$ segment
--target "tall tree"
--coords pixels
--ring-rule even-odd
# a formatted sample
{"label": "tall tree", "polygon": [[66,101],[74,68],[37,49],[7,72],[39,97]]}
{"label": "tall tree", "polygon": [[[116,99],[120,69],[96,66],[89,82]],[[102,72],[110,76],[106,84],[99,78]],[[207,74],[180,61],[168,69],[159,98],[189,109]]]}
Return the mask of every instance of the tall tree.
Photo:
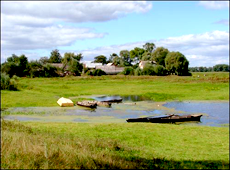
{"label": "tall tree", "polygon": [[114,63],[114,59],[117,57],[119,57],[116,53],[112,53],[111,55],[110,53],[110,56],[107,62],[110,63],[108,62],[113,63]]}
{"label": "tall tree", "polygon": [[80,61],[83,57],[81,53],[76,55],[73,53],[65,53],[64,56],[63,61],[62,59],[63,66],[64,64],[63,68],[67,66],[69,67],[69,71],[72,71],[70,72],[77,74],[75,75],[80,75],[81,71],[82,73],[83,66],[80,62]]}
{"label": "tall tree", "polygon": [[102,63],[103,65],[107,63],[107,58],[103,55],[98,55],[100,56],[96,56],[94,59],[94,63]]}
{"label": "tall tree", "polygon": [[51,63],[61,63],[62,59],[62,57],[60,53],[59,54],[59,50],[56,49],[52,51],[49,59]]}
{"label": "tall tree", "polygon": [[131,65],[132,59],[130,57],[130,52],[127,50],[123,50],[121,51],[120,51],[121,65],[124,66],[131,66],[132,64]]}
{"label": "tall tree", "polygon": [[165,59],[165,63],[166,69],[167,69],[169,73],[178,75],[182,76],[185,75],[189,75],[188,68],[189,62],[183,54],[179,52],[169,52],[166,57]]}
{"label": "tall tree", "polygon": [[148,52],[152,53],[156,47],[154,43],[151,43],[147,42],[144,46],[143,44],[143,48]]}
{"label": "tall tree", "polygon": [[135,63],[139,63],[139,62],[142,58],[142,57],[145,52],[146,51],[142,48],[136,47],[134,49],[130,51],[130,57],[133,61]]}
{"label": "tall tree", "polygon": [[167,55],[169,52],[169,50],[163,47],[159,47],[152,53],[152,58],[150,59],[154,61],[158,64],[156,65],[160,65],[165,66],[165,59]]}

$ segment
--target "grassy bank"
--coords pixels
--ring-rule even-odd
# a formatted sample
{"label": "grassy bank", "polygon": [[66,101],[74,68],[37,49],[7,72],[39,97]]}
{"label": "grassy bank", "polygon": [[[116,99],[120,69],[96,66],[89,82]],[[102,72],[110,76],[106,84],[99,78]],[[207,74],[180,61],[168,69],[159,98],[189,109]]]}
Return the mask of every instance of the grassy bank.
{"label": "grassy bank", "polygon": [[3,169],[12,168],[28,169],[37,168],[53,168],[57,169],[68,168],[76,169],[80,168],[87,169],[91,169],[95,168],[100,169],[105,168],[132,169],[130,168],[140,169],[144,168],[147,169],[151,168],[166,169],[229,169],[229,128],[205,127],[181,126],[175,125],[153,124],[97,124],[75,123],[35,123],[29,122],[25,123],[6,121],[2,121],[1,152],[1,166]]}
{"label": "grassy bank", "polygon": [[[1,100],[2,108],[7,107],[17,107],[40,106],[57,106],[56,102],[60,97],[79,97],[82,95],[96,95],[100,94],[111,95],[141,95],[149,97],[153,100],[157,101],[180,100],[229,100],[229,73],[193,73],[193,76],[188,77],[170,76],[137,76],[139,77],[132,76],[113,76],[91,77],[75,77],[53,78],[21,78],[19,82],[20,91],[13,91],[1,90]],[[75,102],[79,99],[75,98],[72,100]]]}

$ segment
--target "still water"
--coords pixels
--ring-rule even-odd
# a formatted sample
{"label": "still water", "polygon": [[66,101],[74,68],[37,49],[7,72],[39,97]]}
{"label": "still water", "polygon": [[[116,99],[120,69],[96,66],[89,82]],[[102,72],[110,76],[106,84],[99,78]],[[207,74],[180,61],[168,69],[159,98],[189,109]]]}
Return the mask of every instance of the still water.
{"label": "still water", "polygon": [[195,123],[183,123],[185,124],[194,125],[217,126],[229,126],[229,102],[200,101],[170,102],[155,102],[148,99],[142,96],[93,96],[89,97],[99,101],[123,98],[122,103],[113,103],[111,107],[99,107],[99,106],[95,109],[91,109],[79,106],[69,107],[24,107],[10,108],[4,111],[15,112],[31,113],[27,115],[19,115],[21,114],[5,116],[5,119],[9,119],[11,120],[16,119],[22,121],[33,121],[56,122],[98,122],[119,123],[126,122],[126,119],[131,118],[143,117],[148,116],[158,116],[172,114],[196,114],[198,113],[203,115],[201,118],[201,122]]}

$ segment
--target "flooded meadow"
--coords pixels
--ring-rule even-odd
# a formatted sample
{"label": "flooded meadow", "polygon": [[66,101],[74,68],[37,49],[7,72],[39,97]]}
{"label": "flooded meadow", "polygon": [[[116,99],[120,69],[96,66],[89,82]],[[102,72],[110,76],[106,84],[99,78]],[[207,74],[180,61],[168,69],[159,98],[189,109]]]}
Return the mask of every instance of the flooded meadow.
{"label": "flooded meadow", "polygon": [[30,121],[55,122],[75,122],[98,123],[106,122],[109,123],[125,123],[126,119],[133,118],[152,116],[158,116],[174,114],[202,114],[201,121],[199,122],[188,122],[183,124],[195,125],[216,126],[229,126],[229,102],[209,101],[187,101],[159,102],[155,102],[145,97],[133,95],[129,96],[120,96],[116,95],[112,96],[101,95],[96,96],[81,96],[81,97],[93,99],[98,101],[102,101],[122,98],[122,102],[118,103],[112,103],[111,107],[99,107],[99,106],[95,109],[86,108],[81,106],[76,105],[73,107],[59,107],[57,104],[57,107],[15,107],[9,108],[1,112],[11,113],[3,118],[9,120]]}

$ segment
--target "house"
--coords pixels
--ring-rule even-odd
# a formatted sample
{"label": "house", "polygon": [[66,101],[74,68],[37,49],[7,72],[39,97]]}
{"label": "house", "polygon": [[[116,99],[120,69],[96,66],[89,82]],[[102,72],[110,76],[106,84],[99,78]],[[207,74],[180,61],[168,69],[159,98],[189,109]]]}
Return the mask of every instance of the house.
{"label": "house", "polygon": [[96,66],[96,69],[99,69],[103,70],[106,74],[111,75],[117,74],[123,71],[124,69],[124,67],[120,67],[113,65],[103,65],[101,66]]}
{"label": "house", "polygon": [[106,74],[110,75],[117,74],[123,71],[124,69],[124,67],[119,67],[114,65],[114,63],[109,63],[104,65],[101,63],[94,63],[87,61],[83,62],[83,64],[84,68],[95,69],[99,69],[103,70]]}
{"label": "house", "polygon": [[95,69],[96,69],[96,66],[100,66],[103,64],[101,63],[94,63],[89,61],[85,61],[82,63],[84,68]]}
{"label": "house", "polygon": [[146,64],[149,63],[155,65],[157,63],[154,61],[140,61],[139,64],[140,69],[143,69]]}

